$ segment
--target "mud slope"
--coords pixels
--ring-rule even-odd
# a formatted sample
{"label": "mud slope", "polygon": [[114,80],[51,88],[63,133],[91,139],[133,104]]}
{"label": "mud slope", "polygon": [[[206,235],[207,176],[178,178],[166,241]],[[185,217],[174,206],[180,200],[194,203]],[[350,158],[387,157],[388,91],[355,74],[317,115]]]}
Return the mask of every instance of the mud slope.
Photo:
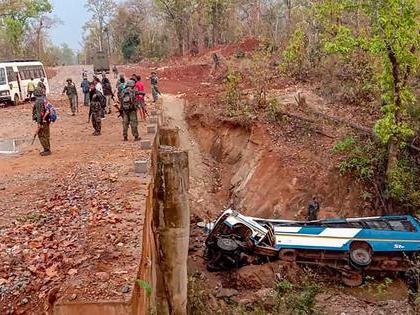
{"label": "mud slope", "polygon": [[280,134],[276,135],[275,144],[271,135],[263,124],[253,124],[249,126],[242,126],[236,123],[195,113],[188,114],[188,122],[196,137],[203,151],[208,154],[219,163],[219,167],[222,186],[218,194],[218,198],[247,214],[265,217],[303,218],[306,206],[312,195],[316,195],[321,203],[321,217],[326,217],[354,215],[363,215],[366,211],[365,206],[361,201],[362,188],[341,177],[332,160],[328,144],[320,143],[311,139],[308,144],[302,141],[291,142],[284,136]]}

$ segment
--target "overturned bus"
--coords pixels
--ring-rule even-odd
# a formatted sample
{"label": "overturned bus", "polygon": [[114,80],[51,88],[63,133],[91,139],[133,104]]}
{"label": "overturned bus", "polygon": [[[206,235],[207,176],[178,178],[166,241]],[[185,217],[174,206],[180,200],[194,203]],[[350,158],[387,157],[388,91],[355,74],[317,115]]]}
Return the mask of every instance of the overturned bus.
{"label": "overturned bus", "polygon": [[249,264],[257,264],[278,259],[301,264],[324,266],[335,269],[341,276],[342,281],[349,286],[357,286],[363,283],[363,274],[369,271],[388,272],[404,272],[409,269],[412,259],[420,253],[420,222],[418,218],[408,215],[337,219],[331,219],[312,221],[267,220],[243,215],[229,208],[217,220],[207,226],[209,234],[206,240],[206,255],[208,269],[215,271],[236,268]]}

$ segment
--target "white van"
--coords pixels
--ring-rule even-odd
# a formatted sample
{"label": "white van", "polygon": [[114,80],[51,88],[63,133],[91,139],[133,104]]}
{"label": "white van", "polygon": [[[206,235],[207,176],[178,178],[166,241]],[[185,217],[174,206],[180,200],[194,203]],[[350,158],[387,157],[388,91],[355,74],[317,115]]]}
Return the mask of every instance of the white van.
{"label": "white van", "polygon": [[28,95],[27,86],[33,77],[35,86],[37,85],[41,78],[44,78],[44,83],[46,87],[46,93],[49,94],[49,87],[48,82],[43,64],[41,62],[34,60],[11,60],[7,61],[0,61],[0,103],[13,103],[16,105],[21,101],[28,99]]}

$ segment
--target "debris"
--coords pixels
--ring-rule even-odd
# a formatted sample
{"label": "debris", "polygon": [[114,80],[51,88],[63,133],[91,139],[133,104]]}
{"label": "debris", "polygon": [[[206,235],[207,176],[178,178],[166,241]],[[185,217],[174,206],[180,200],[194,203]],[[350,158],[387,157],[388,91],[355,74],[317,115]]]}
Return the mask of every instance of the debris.
{"label": "debris", "polygon": [[217,294],[216,297],[219,298],[223,298],[227,297],[228,298],[239,294],[238,290],[229,288],[221,288]]}
{"label": "debris", "polygon": [[107,282],[110,278],[110,277],[109,273],[105,272],[97,272],[95,276],[101,281],[103,282]]}
{"label": "debris", "polygon": [[129,293],[131,289],[129,285],[124,285],[122,289],[122,293]]}

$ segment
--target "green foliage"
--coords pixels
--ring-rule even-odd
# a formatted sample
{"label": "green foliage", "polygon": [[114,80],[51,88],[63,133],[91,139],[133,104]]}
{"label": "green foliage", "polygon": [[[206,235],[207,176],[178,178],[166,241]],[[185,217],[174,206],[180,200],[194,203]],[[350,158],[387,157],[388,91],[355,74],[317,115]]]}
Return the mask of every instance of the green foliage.
{"label": "green foliage", "polygon": [[[347,0],[322,0],[316,7],[318,20],[326,30],[323,34],[324,48],[327,53],[334,53],[348,59],[357,48],[379,59],[383,69],[378,69],[379,82],[383,93],[382,98],[388,106],[383,107],[384,115],[375,126],[375,132],[383,143],[388,143],[391,139],[395,139],[399,142],[403,142],[413,135],[412,126],[409,125],[406,113],[409,104],[416,100],[408,84],[408,79],[420,62],[414,48],[419,46],[420,40],[418,21],[418,13],[415,0],[370,0],[358,2]],[[350,22],[345,23],[341,21],[350,21],[355,18],[359,20],[363,19],[367,22],[365,26],[357,28]]]}
{"label": "green foliage", "polygon": [[254,52],[252,56],[250,69],[251,75],[251,82],[254,95],[255,102],[257,106],[261,108],[265,108],[267,104],[267,97],[269,85],[273,77],[273,71],[270,66],[271,57],[270,46],[262,46],[255,52]]}
{"label": "green foliage", "polygon": [[389,179],[388,194],[393,198],[398,201],[410,208],[415,209],[420,207],[420,171],[416,165],[414,161],[411,160],[408,155],[404,155],[399,158],[397,162],[392,168],[389,173]]}
{"label": "green foliage", "polygon": [[287,293],[287,291],[291,290],[293,289],[293,285],[288,281],[286,280],[280,280],[275,282],[275,291],[279,294],[281,295]]}
{"label": "green foliage", "polygon": [[306,42],[307,42],[304,31],[302,29],[298,28],[289,40],[287,46],[282,54],[283,59],[280,67],[280,71],[288,75],[297,76],[301,76],[304,71],[304,66],[306,55]]}
{"label": "green foliage", "polygon": [[283,104],[280,103],[276,97],[269,99],[268,102],[266,109],[267,115],[269,120],[273,121],[277,121],[282,117],[281,113]]}
{"label": "green foliage", "polygon": [[136,279],[134,282],[141,288],[145,290],[148,297],[151,297],[152,292],[152,288],[150,284],[146,281],[140,279]]}
{"label": "green foliage", "polygon": [[31,1],[27,1],[22,5],[10,6],[6,12],[6,17],[4,18],[5,30],[5,34],[13,49],[13,53],[16,55],[20,55],[22,52],[22,40],[25,33],[29,26],[29,21],[31,18],[35,18],[39,16],[43,13],[47,13],[51,12],[52,8],[51,2],[48,0],[33,0]]}
{"label": "green foliage", "polygon": [[358,142],[351,136],[347,136],[336,144],[333,149],[333,153],[340,153],[343,157],[339,164],[340,175],[351,174],[358,180],[367,181],[367,182],[374,181],[384,163],[384,150],[375,143],[369,140],[365,142]]}
{"label": "green foliage", "polygon": [[298,283],[293,285],[288,280],[280,280],[275,283],[275,290],[277,294],[277,301],[276,310],[279,312],[285,313],[285,309],[291,314],[303,315],[308,314],[319,314],[320,312],[316,307],[316,295],[321,292],[321,287],[317,278],[310,270],[305,270]]}
{"label": "green foliage", "polygon": [[122,47],[121,48],[124,59],[127,61],[133,60],[137,56],[138,48],[140,44],[140,40],[138,34],[131,32],[130,32],[126,34],[122,43]]}
{"label": "green foliage", "polygon": [[237,72],[229,72],[226,78],[225,83],[224,99],[226,106],[226,114],[231,117],[238,116],[250,116],[250,109],[247,103],[243,100],[241,96],[240,83],[242,81],[242,77],[241,73]]}

